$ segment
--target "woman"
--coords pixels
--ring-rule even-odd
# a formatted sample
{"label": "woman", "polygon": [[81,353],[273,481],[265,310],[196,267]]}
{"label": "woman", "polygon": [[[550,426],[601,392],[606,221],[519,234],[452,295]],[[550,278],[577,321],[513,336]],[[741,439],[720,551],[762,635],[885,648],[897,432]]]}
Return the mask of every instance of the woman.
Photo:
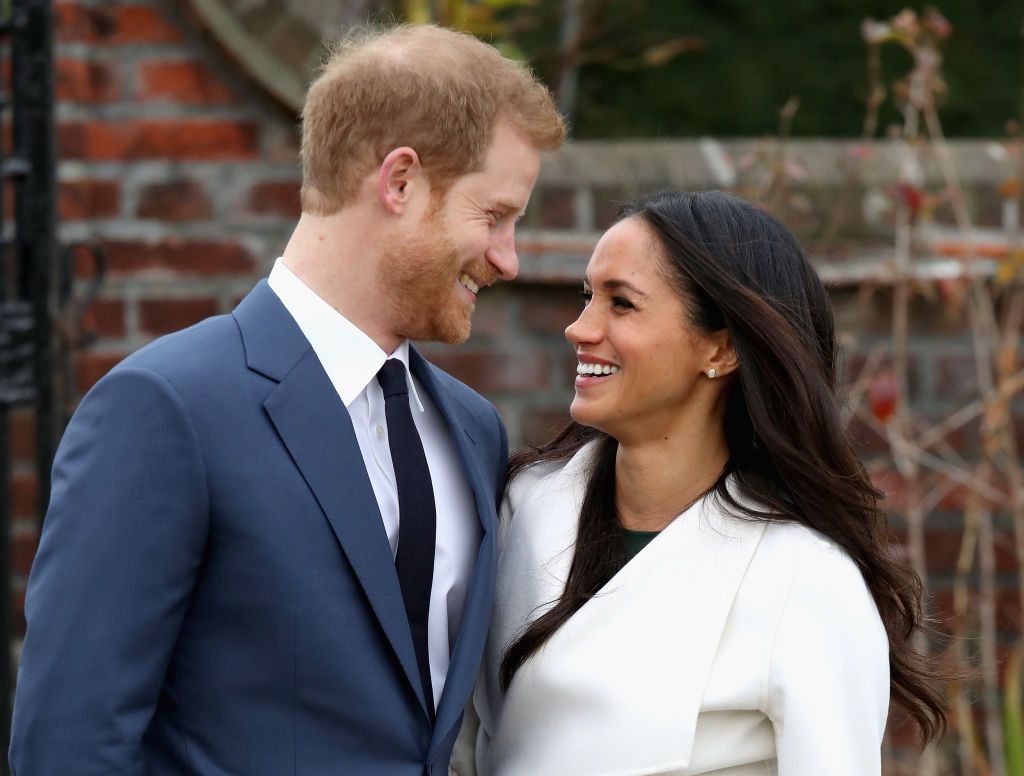
{"label": "woman", "polygon": [[876,504],[878,496],[845,436],[836,399],[836,345],[830,299],[792,234],[768,214],[729,194],[663,193],[634,203],[600,241],[586,271],[583,312],[565,331],[579,358],[571,425],[550,444],[514,458],[507,497],[495,619],[475,700],[480,730],[463,732],[475,740],[477,770],[492,776],[671,774],[867,776],[880,773],[880,749],[890,696],[907,709],[928,739],[945,725],[943,708],[910,644],[920,620],[920,580],[888,554],[886,521]]}

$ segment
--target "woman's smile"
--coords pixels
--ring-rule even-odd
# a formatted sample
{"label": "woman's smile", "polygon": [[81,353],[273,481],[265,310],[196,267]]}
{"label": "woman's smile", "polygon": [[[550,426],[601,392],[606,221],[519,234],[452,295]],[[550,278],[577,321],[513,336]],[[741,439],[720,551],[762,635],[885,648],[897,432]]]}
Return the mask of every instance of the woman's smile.
{"label": "woman's smile", "polygon": [[612,378],[620,371],[620,367],[608,361],[584,354],[578,354],[577,375],[574,386],[579,389],[601,384]]}

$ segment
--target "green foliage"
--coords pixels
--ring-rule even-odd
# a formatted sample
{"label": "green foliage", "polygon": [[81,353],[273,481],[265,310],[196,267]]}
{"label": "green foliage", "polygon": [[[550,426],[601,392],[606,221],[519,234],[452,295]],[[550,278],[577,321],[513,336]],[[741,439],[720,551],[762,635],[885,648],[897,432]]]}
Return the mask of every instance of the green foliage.
{"label": "green foliage", "polygon": [[[881,0],[782,0],[773,3],[750,0],[605,0],[583,4],[588,13],[575,126],[575,137],[756,136],[776,131],[779,109],[793,96],[801,101],[791,129],[794,136],[856,136],[861,134],[867,88],[866,49],[859,27],[864,17],[889,18],[908,4]],[[953,26],[953,36],[943,46],[949,92],[943,108],[944,126],[950,136],[1000,136],[1008,119],[1020,117],[1024,45],[1020,36],[1024,5],[986,0],[948,0],[935,4]],[[552,85],[558,83],[561,0],[541,0],[535,8],[517,12],[516,41]],[[629,68],[630,56],[615,53],[654,31],[670,39],[687,36],[703,43],[652,67]],[[882,64],[887,80],[909,70],[909,55],[897,46],[884,47]],[[881,113],[881,127],[901,120],[891,102]],[[923,3],[911,6],[923,12]]]}
{"label": "green foliage", "polygon": [[503,18],[505,14],[534,6],[537,0],[401,0],[399,10],[401,17],[414,24],[433,23],[470,32],[497,45],[504,55],[519,59],[525,57],[515,44],[507,39],[509,30]]}

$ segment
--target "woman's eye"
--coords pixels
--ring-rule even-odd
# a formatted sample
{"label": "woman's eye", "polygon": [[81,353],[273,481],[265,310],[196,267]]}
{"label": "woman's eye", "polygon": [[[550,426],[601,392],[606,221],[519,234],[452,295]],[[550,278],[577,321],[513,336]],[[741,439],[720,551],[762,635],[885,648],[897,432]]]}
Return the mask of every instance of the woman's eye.
{"label": "woman's eye", "polygon": [[593,295],[592,291],[584,290],[579,293],[582,299],[585,307],[592,299]]}
{"label": "woman's eye", "polygon": [[613,306],[622,309],[633,309],[633,304],[626,299],[622,297],[613,297],[612,302]]}

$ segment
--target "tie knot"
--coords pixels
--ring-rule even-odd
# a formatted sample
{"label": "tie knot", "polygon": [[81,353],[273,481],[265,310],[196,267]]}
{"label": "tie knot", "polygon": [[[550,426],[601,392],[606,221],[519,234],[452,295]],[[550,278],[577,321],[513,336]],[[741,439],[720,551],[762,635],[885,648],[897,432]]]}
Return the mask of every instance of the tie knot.
{"label": "tie knot", "polygon": [[398,395],[408,395],[408,388],[405,365],[399,360],[389,358],[377,373],[377,379],[382,389],[385,399]]}

